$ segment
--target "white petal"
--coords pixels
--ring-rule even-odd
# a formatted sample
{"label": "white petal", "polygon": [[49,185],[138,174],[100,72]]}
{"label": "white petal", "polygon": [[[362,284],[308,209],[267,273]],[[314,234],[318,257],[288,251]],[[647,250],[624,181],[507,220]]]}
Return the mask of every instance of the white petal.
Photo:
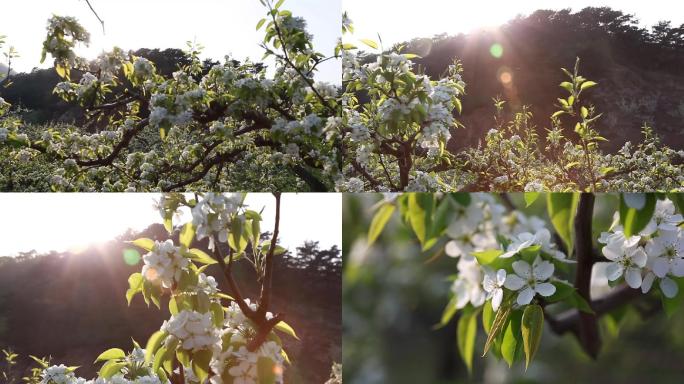
{"label": "white petal", "polygon": [[503,290],[499,288],[500,289],[496,289],[493,293],[492,300],[492,307],[495,312],[497,311],[502,301],[503,295]]}
{"label": "white petal", "polygon": [[669,272],[670,268],[669,260],[667,258],[663,257],[658,257],[653,260],[653,264],[652,269],[654,274],[659,277],[664,277]]}
{"label": "white petal", "polygon": [[498,286],[502,286],[504,283],[506,279],[506,272],[504,269],[500,269],[497,271],[496,278],[497,284]]}
{"label": "white petal", "polygon": [[520,305],[526,305],[530,303],[534,295],[534,290],[528,286],[519,293],[517,297],[517,303]]}
{"label": "white petal", "polygon": [[609,243],[609,244],[603,247],[602,252],[605,257],[613,261],[621,259],[623,256],[623,249],[621,244],[613,243]]}
{"label": "white petal", "polygon": [[677,295],[678,291],[678,287],[676,283],[671,279],[666,277],[666,278],[661,279],[660,284],[660,288],[662,292],[666,297],[671,298],[675,297]]}
{"label": "white petal", "polygon": [[549,279],[553,275],[554,269],[554,265],[548,261],[544,260],[542,261],[538,258],[535,262],[534,271],[534,275],[535,279],[539,281],[543,281]]}
{"label": "white petal", "polygon": [[543,283],[539,284],[536,284],[535,289],[536,292],[542,296],[546,297],[550,296],[554,294],[556,290],[556,288],[553,284],[549,283]]}
{"label": "white petal", "polygon": [[646,293],[650,291],[651,288],[656,276],[652,272],[648,272],[650,273],[647,273],[643,280],[641,287],[642,293]]}
{"label": "white petal", "polygon": [[677,277],[681,277],[684,276],[684,260],[682,259],[675,259],[672,264],[672,274]]}
{"label": "white petal", "polygon": [[647,256],[642,247],[638,247],[638,248],[632,251],[631,252],[630,258],[633,263],[642,268],[646,265],[647,260]]}
{"label": "white petal", "polygon": [[625,204],[629,207],[638,210],[642,209],[645,205],[646,201],[646,195],[642,193],[624,193],[623,196]]}
{"label": "white petal", "polygon": [[622,276],[623,272],[623,266],[617,263],[611,263],[609,264],[608,264],[605,271],[606,271],[606,276],[609,281],[614,281],[618,279]]}
{"label": "white petal", "polygon": [[525,279],[531,278],[532,274],[531,267],[527,262],[523,260],[519,260],[512,263],[512,267],[516,274]]}
{"label": "white petal", "polygon": [[506,288],[515,291],[520,289],[526,284],[526,280],[523,279],[517,275],[513,274],[509,274],[506,278],[504,285]]}
{"label": "white petal", "polygon": [[483,279],[482,285],[484,290],[487,292],[492,292],[497,286],[496,282],[495,282],[491,273],[486,273]]}
{"label": "white petal", "polygon": [[633,288],[638,288],[641,286],[642,282],[642,278],[640,269],[631,267],[629,267],[626,271],[625,276],[625,280],[630,287]]}
{"label": "white petal", "polygon": [[459,245],[455,240],[451,240],[446,244],[445,248],[445,252],[448,256],[453,257],[457,257],[461,256],[461,249]]}

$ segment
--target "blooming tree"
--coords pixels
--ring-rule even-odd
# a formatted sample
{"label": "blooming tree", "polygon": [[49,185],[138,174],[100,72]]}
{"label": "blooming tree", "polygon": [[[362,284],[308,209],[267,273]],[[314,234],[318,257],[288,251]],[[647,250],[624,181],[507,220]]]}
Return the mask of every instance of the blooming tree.
{"label": "blooming tree", "polygon": [[[443,312],[439,326],[446,326],[458,313],[457,338],[459,352],[468,368],[472,368],[479,321],[486,335],[483,351],[512,364],[524,359],[527,368],[540,345],[544,323],[556,334],[572,333],[588,356],[596,358],[600,350],[599,319],[645,295],[659,297],[668,316],[684,306],[684,197],[680,194],[621,194],[610,229],[596,238],[593,229],[595,195],[590,193],[555,193],[545,195],[549,220],[527,215],[517,209],[508,195],[407,193],[399,195],[389,195],[379,204],[367,235],[370,245],[376,240],[391,217],[397,212],[419,241],[423,251],[438,247],[448,256],[456,259],[450,299]],[[525,193],[527,207],[540,197],[540,193]]]}
{"label": "blooming tree", "polygon": [[[463,69],[457,60],[439,78],[431,78],[413,64],[416,54],[402,53],[403,46],[386,49],[373,40],[360,39],[373,53],[360,51],[349,38],[343,45],[343,103],[344,183],[337,186],[344,191],[578,191],[662,191],[681,190],[684,184],[683,151],[677,151],[663,145],[650,127],[643,126],[644,141],[635,146],[628,142],[615,154],[606,154],[600,148],[600,143],[607,140],[600,134],[600,112],[584,100],[586,93],[598,84],[579,75],[579,58],[573,71],[563,69],[568,79],[560,84],[566,95],[558,99],[558,109],[550,118],[550,127],[542,139],[532,123],[532,114],[527,106],[515,112],[509,122],[504,118],[505,102],[494,98],[496,112],[493,128],[487,132],[478,145],[453,154],[446,150],[448,141],[464,126],[454,117],[461,113],[461,99],[465,96],[466,86],[461,77]],[[352,35],[354,26],[346,15],[343,21],[345,34]]]}
{"label": "blooming tree", "polygon": [[[178,244],[171,240],[161,242],[142,237],[131,243],[146,251],[141,272],[133,273],[128,280],[130,287],[125,295],[129,303],[140,293],[147,304],[159,307],[161,296],[169,296],[168,310],[170,316],[150,338],[144,349],[136,343],[128,353],[117,347],[104,352],[96,359],[96,363],[103,363],[96,379],[88,380],[76,376],[76,367],[52,365],[41,359],[40,384],[115,384],[210,383],[215,384],[282,383],[284,370],[289,361],[279,334],[297,338],[294,329],[284,322],[282,314],[270,312],[272,292],[271,286],[274,258],[284,253],[285,249],[277,245],[280,216],[280,195],[275,192],[276,208],[274,229],[271,239],[263,240],[260,228],[261,214],[243,206],[244,195],[205,193],[188,200],[184,194],[164,194],[159,203],[159,211],[167,229],[172,232],[174,217],[180,208],[190,208],[193,220],[185,224],[180,232]],[[236,262],[248,262],[255,270],[261,289],[258,299],[254,302],[242,295],[239,285],[232,275],[232,269]],[[230,296],[220,291],[216,280],[203,272],[211,267],[216,268],[225,276],[230,288]],[[194,239],[200,240],[208,237],[211,255],[191,246]]]}
{"label": "blooming tree", "polygon": [[335,85],[314,80],[319,64],[337,57],[327,57],[315,50],[305,20],[282,8],[282,1],[261,0],[268,16],[258,22],[257,29],[264,29],[265,35],[262,45],[266,57],[273,57],[277,66],[270,76],[263,65],[250,62],[238,63],[227,56],[225,62],[206,69],[199,58],[201,46],[189,44],[190,64],[179,67],[170,78],[159,74],[151,61],[116,48],[89,63],[73,51],[80,44],[88,44],[90,34],[72,17],[53,16],[48,22],[47,35],[43,45],[43,61],[51,55],[57,73],[63,80],[53,90],[63,100],[80,105],[88,119],[84,127],[48,127],[38,134],[27,135],[20,121],[1,121],[0,126],[0,145],[16,147],[12,155],[23,154],[17,162],[40,158],[61,165],[49,176],[53,190],[148,191],[245,189],[233,174],[258,174],[267,169],[290,172],[297,181],[292,185],[278,187],[256,177],[256,184],[245,185],[251,190],[293,189],[300,190],[330,190],[338,173],[339,153],[336,142],[339,123],[338,90]]}

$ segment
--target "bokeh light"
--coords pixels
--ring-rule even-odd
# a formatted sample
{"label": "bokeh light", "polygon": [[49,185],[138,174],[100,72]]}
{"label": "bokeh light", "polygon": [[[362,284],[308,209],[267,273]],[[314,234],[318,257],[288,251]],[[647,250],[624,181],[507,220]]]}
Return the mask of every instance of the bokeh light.
{"label": "bokeh light", "polygon": [[126,264],[130,265],[134,265],[138,264],[141,258],[140,254],[137,250],[133,249],[125,249],[123,252],[123,257]]}
{"label": "bokeh light", "polygon": [[502,57],[504,50],[502,45],[498,43],[494,43],[490,48],[490,53],[493,57],[498,59]]}
{"label": "bokeh light", "polygon": [[502,71],[499,76],[499,80],[506,86],[511,84],[513,80],[513,76],[512,76],[511,72],[507,71]]}

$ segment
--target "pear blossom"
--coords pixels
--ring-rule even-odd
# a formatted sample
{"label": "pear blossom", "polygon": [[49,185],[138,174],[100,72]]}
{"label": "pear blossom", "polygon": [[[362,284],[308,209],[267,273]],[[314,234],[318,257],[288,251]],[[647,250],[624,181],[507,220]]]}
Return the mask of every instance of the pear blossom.
{"label": "pear blossom", "polygon": [[674,298],[678,293],[678,286],[676,282],[667,276],[658,278],[653,272],[648,272],[645,276],[642,282],[641,289],[643,293],[648,293],[650,290],[655,280],[659,279],[659,286],[661,291],[666,297],[670,298]]}
{"label": "pear blossom", "polygon": [[516,301],[519,305],[528,305],[536,294],[546,297],[553,295],[556,291],[556,287],[548,281],[553,274],[554,270],[554,265],[548,261],[544,260],[537,256],[532,265],[523,260],[514,261],[512,266],[515,273],[507,275],[504,285],[508,290],[519,291]]}
{"label": "pear blossom", "polygon": [[671,200],[657,200],[652,218],[646,226],[640,233],[646,235],[651,235],[658,231],[678,231],[678,225],[684,221],[684,217],[680,214],[675,214],[675,207]]}
{"label": "pear blossom", "polygon": [[669,274],[679,277],[684,276],[684,237],[680,231],[660,231],[658,236],[651,239],[645,246],[645,250],[649,257],[650,266],[653,272],[657,277],[662,278]]}
{"label": "pear blossom", "polygon": [[180,340],[180,345],[183,349],[195,351],[203,349],[209,349],[219,342],[218,332],[213,325],[211,314],[210,312],[204,313],[193,311],[184,310],[172,316],[170,320],[164,322],[161,329],[169,334],[166,343],[173,338]]}
{"label": "pear blossom", "polygon": [[171,288],[176,283],[180,281],[182,271],[187,269],[190,263],[189,260],[182,255],[179,248],[175,246],[172,240],[169,239],[163,242],[155,242],[151,251],[143,256],[144,265],[142,269],[142,274],[147,280],[154,281],[160,280],[164,288]]}
{"label": "pear blossom", "polygon": [[492,307],[495,312],[497,311],[502,301],[503,297],[503,289],[507,274],[505,269],[499,269],[495,274],[490,270],[485,270],[485,275],[483,281],[483,289],[487,292],[485,300],[492,300]]}
{"label": "pear blossom", "polygon": [[[647,260],[647,256],[643,248],[638,245],[639,236],[633,236],[621,242],[619,235],[602,248],[602,254],[612,262],[606,268],[606,274],[609,281],[615,281],[624,275],[628,285],[633,288],[639,288],[642,283],[642,276],[641,271],[646,266]],[[623,240],[625,235],[622,235]]]}
{"label": "pear blossom", "polygon": [[464,307],[469,303],[476,307],[482,305],[485,300],[485,293],[482,286],[482,269],[475,259],[469,260],[465,258],[460,258],[458,264],[459,273],[457,278],[453,283],[451,289],[455,296],[456,300],[456,308],[460,309]]}

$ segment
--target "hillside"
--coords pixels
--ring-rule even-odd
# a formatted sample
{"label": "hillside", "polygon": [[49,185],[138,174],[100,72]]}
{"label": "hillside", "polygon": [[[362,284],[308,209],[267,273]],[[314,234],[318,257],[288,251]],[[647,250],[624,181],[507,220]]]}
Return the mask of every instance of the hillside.
{"label": "hillside", "polygon": [[[549,117],[555,110],[556,99],[565,93],[557,84],[566,80],[560,68],[572,69],[576,56],[581,58],[580,74],[600,84],[588,94],[588,100],[595,104],[604,115],[600,121],[600,133],[611,141],[603,145],[605,150],[614,151],[629,139],[633,142],[640,140],[640,128],[645,123],[652,125],[667,145],[676,148],[684,148],[684,101],[684,25],[677,28],[665,22],[646,30],[639,26],[637,18],[609,8],[587,8],[578,12],[541,10],[525,17],[519,17],[496,29],[452,36],[441,35],[430,38],[417,38],[406,43],[402,52],[418,54],[422,57],[414,60],[431,76],[438,77],[456,58],[463,64],[467,95],[463,99],[463,114],[461,120],[467,128],[455,132],[448,146],[452,150],[476,144],[492,126],[494,110],[492,98],[500,94],[513,112],[523,105],[531,105],[539,131],[549,127]],[[506,87],[499,79],[501,71],[508,71],[512,76],[512,83]],[[502,45],[503,53],[499,59],[489,53],[494,43]]]}
{"label": "hillside", "polygon": [[[22,355],[52,356],[54,362],[82,366],[78,371],[81,376],[89,377],[96,374],[91,362],[106,348],[119,347],[128,350],[131,346],[130,336],[143,345],[151,333],[158,329],[167,314],[162,303],[162,312],[153,307],[147,308],[141,297],[135,298],[129,309],[125,297],[128,275],[140,269],[140,265],[130,266],[124,263],[122,256],[123,250],[129,248],[123,241],[142,236],[161,240],[168,237],[162,225],[154,225],[139,234],[127,234],[102,246],[92,247],[78,255],[66,253],[36,256],[33,252],[17,258],[0,258],[0,348],[9,346]],[[285,337],[285,347],[294,364],[287,371],[287,383],[321,383],[328,377],[332,362],[341,360],[341,262],[339,248],[323,250],[313,241],[300,247],[296,259],[290,252],[278,260],[275,269],[273,310],[286,313],[286,321],[296,329],[301,341]],[[256,287],[249,285],[252,271],[239,263],[234,274],[248,296],[254,297]],[[213,273],[210,267],[208,273],[214,274],[221,288],[228,292],[224,278]],[[207,245],[199,243],[194,245],[203,249]],[[22,368],[26,367],[26,361],[22,359]]]}

